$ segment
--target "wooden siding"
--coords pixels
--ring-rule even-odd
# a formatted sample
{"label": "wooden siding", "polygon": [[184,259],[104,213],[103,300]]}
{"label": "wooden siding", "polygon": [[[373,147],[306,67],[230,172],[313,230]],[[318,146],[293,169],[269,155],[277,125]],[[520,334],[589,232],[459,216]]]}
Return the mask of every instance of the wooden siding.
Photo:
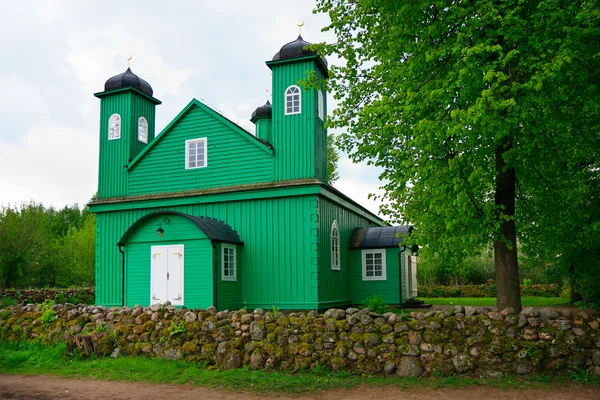
{"label": "wooden siding", "polygon": [[[270,199],[262,199],[201,204],[202,198],[192,198],[189,205],[169,206],[168,199],[163,202],[163,207],[192,215],[216,218],[225,222],[238,232],[244,242],[244,246],[238,246],[238,266],[241,272],[241,301],[247,308],[276,306],[283,309],[318,309],[318,258],[319,244],[314,236],[318,229],[319,216],[316,206],[316,196],[278,197],[275,190]],[[120,254],[116,245],[126,229],[142,216],[160,208],[149,208],[97,213],[97,247],[96,290],[98,303],[109,306],[121,304],[121,285]],[[168,231],[165,226],[165,240]]]}
{"label": "wooden siding", "polygon": [[[184,245],[184,305],[189,308],[201,307],[205,308],[213,304],[213,254],[210,242],[204,233],[195,224],[180,216],[168,214],[169,224],[164,223],[165,216],[158,215],[144,222],[132,235],[124,247],[126,264],[126,305],[131,306],[138,304],[146,305],[150,304],[150,278],[151,246]],[[162,238],[158,237],[156,230],[160,222],[165,231]]]}
{"label": "wooden siding", "polygon": [[[273,157],[254,142],[253,138],[244,138],[244,134],[235,131],[214,115],[212,111],[193,105],[175,124],[161,134],[164,138],[157,137],[158,142],[145,154],[136,163],[129,171],[129,195],[136,195],[169,192],[264,182],[272,181]],[[186,169],[185,160],[185,140],[207,138],[207,168]]]}
{"label": "wooden siding", "polygon": [[[155,105],[148,99],[130,90],[107,95],[101,98],[99,139],[100,143],[98,197],[107,198],[127,195],[128,177],[125,167],[147,144],[142,143],[137,140],[137,121],[140,116],[144,116],[148,122],[148,133],[149,141],[154,137],[155,117]],[[121,118],[121,139],[108,140],[108,122],[111,115],[117,113]]]}
{"label": "wooden siding", "polygon": [[[319,271],[321,281],[319,297],[321,308],[329,306],[347,305],[351,303],[350,269],[352,265],[349,256],[348,244],[352,230],[357,227],[369,226],[369,220],[362,216],[320,196],[318,203],[320,220],[319,227],[320,258]],[[331,269],[331,227],[334,220],[337,220],[340,244],[340,271]]]}
{"label": "wooden siding", "polygon": [[326,132],[323,126],[323,122],[317,117],[317,93],[313,88],[308,91],[301,89],[301,114],[285,115],[285,92],[288,87],[307,77],[306,71],[317,69],[317,74],[322,74],[316,67],[314,60],[310,59],[305,61],[296,61],[288,63],[278,63],[272,65],[273,109],[272,118],[273,123],[274,175],[274,180],[287,180],[307,178],[316,178],[326,183],[326,157],[327,153],[326,140]]}
{"label": "wooden siding", "polygon": [[[365,298],[375,295],[381,295],[387,304],[398,304],[405,301],[405,294],[403,290],[402,301],[399,296],[400,272],[403,276],[404,254],[400,257],[401,248],[384,249],[386,256],[386,280],[380,281],[363,281],[362,276],[362,249],[350,249],[349,256],[351,268],[350,271],[350,280],[352,304],[361,304]],[[402,267],[399,263],[402,262]]]}
{"label": "wooden siding", "polygon": [[221,243],[216,246],[217,250],[217,306],[219,310],[229,309],[227,310],[239,309],[244,306],[241,300],[241,285],[242,279],[241,264],[239,259],[240,251],[240,246],[236,246],[236,252],[235,256],[236,264],[236,281],[226,281],[222,280],[222,248],[223,244]]}

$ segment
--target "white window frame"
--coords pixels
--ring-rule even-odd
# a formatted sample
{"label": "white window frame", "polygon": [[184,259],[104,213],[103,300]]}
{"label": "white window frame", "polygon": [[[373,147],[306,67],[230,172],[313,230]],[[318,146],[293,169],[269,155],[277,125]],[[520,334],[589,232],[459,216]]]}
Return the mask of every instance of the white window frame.
{"label": "white window frame", "polygon": [[[285,115],[290,115],[301,114],[302,105],[301,100],[301,90],[299,86],[295,85],[291,85],[286,89],[285,94],[285,99],[284,103],[285,109]],[[288,103],[289,99],[292,103],[291,112],[288,108]],[[295,110],[295,103],[297,100],[297,110]],[[293,89],[297,89],[297,92],[294,92]]]}
{"label": "white window frame", "polygon": [[[237,281],[237,262],[236,245],[231,245],[223,244],[221,254],[221,281]],[[232,275],[226,275],[226,268],[225,256],[226,250],[232,250],[233,256],[233,261],[228,261],[229,267],[227,269],[232,271]]]}
{"label": "white window frame", "polygon": [[[138,141],[143,143],[148,144],[148,122],[145,118],[145,117],[142,116],[138,118]],[[145,126],[145,131],[141,131],[142,125],[143,123]]]}
{"label": "white window frame", "polygon": [[[186,140],[185,145],[185,169],[192,169],[203,168],[207,167],[208,163],[207,156],[207,138],[200,138],[194,139]],[[193,143],[203,142],[204,146],[204,164],[200,166],[196,165],[197,166],[190,167],[189,152],[190,145],[193,141]],[[196,151],[196,156],[198,155]],[[194,161],[197,162],[197,160]]]}
{"label": "white window frame", "polygon": [[[366,249],[362,251],[362,281],[384,281],[387,279],[386,272],[386,249]],[[381,254],[382,266],[382,276],[367,276],[367,255],[373,255],[373,259],[375,254]],[[375,269],[373,264],[373,271],[375,275]]]}
{"label": "white window frame", "polygon": [[317,101],[318,105],[318,116],[323,122],[324,120],[324,103],[323,94],[321,90],[318,90],[318,97]]}
{"label": "white window frame", "polygon": [[334,220],[331,226],[331,236],[330,234],[331,242],[331,269],[339,271],[340,269],[340,245],[339,230],[338,225],[336,220]]}
{"label": "white window frame", "polygon": [[118,113],[114,113],[109,117],[108,126],[108,140],[119,140],[121,137],[121,121],[122,121],[121,117]]}

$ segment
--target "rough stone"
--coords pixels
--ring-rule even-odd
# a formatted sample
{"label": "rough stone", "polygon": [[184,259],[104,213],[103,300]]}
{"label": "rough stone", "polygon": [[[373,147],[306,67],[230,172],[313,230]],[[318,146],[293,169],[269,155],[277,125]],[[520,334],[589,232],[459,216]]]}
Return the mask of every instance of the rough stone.
{"label": "rough stone", "polygon": [[401,357],[400,364],[397,368],[396,374],[400,377],[417,377],[422,375],[423,369],[420,364],[417,358],[413,357]]}
{"label": "rough stone", "polygon": [[250,329],[249,331],[251,336],[253,340],[262,340],[265,336],[265,329],[259,322],[253,321],[250,325]]}
{"label": "rough stone", "polygon": [[474,368],[474,363],[472,358],[465,354],[459,354],[453,357],[452,356],[452,361],[457,372],[462,373],[471,372]]}
{"label": "rough stone", "polygon": [[383,369],[384,369],[385,374],[390,375],[394,373],[396,369],[396,364],[393,362],[390,362],[386,363]]}

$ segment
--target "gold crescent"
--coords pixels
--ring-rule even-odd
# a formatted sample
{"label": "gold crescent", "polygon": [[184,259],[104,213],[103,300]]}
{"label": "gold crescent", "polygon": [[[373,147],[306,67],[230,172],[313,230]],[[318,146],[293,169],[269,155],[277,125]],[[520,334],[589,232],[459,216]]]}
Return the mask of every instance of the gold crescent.
{"label": "gold crescent", "polygon": [[296,24],[300,27],[304,26],[305,22],[304,19],[300,24]]}
{"label": "gold crescent", "polygon": [[129,56],[130,57],[126,59],[129,61],[132,59],[132,54]]}

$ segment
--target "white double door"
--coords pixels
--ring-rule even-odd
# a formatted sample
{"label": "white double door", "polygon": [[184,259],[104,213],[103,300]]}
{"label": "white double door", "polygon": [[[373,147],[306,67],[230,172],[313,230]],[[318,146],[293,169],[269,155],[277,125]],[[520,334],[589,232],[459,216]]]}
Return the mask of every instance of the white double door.
{"label": "white double door", "polygon": [[151,246],[151,283],[150,304],[163,303],[169,300],[172,305],[183,305],[183,298],[184,246],[182,245],[171,245],[167,246]]}

